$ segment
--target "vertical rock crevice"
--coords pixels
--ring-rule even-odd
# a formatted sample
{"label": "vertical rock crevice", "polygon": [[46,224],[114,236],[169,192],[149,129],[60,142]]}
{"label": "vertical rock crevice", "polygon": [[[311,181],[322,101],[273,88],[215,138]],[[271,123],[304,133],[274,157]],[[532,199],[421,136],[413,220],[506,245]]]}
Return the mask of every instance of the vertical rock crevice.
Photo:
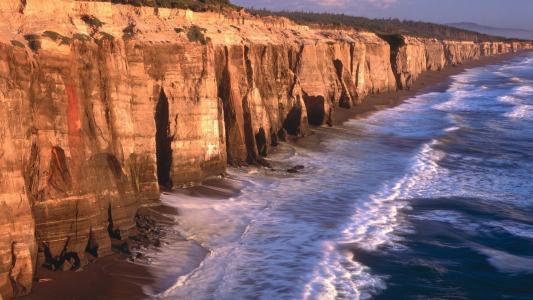
{"label": "vertical rock crevice", "polygon": [[49,173],[48,178],[48,185],[55,190],[65,195],[71,188],[71,176],[67,165],[67,161],[64,150],[60,146],[52,147]]}
{"label": "vertical rock crevice", "polygon": [[286,130],[288,134],[295,136],[297,136],[301,135],[302,109],[302,108],[298,106],[293,106],[287,115],[283,124],[283,128]]}
{"label": "vertical rock crevice", "polygon": [[246,89],[245,94],[242,99],[243,115],[244,121],[243,125],[244,127],[245,141],[247,152],[247,162],[251,164],[255,164],[259,161],[258,152],[253,125],[254,120],[253,119],[251,108],[254,94],[254,81],[252,63],[250,59],[250,49],[247,45],[244,48],[244,59],[246,78]]}
{"label": "vertical rock crevice", "polygon": [[224,65],[219,78],[218,77],[217,96],[221,99],[223,106],[224,121],[226,144],[226,152],[227,160],[230,165],[239,165],[244,163],[246,149],[244,145],[244,139],[242,130],[240,126],[243,122],[242,105],[242,99],[238,99],[239,97],[235,80],[232,76],[234,75],[232,71],[234,67],[230,65],[234,51],[227,46],[224,46],[223,52],[219,53],[219,62]]}
{"label": "vertical rock crevice", "polygon": [[405,41],[403,36],[395,34],[397,35],[379,35],[379,37],[386,41],[390,47],[390,62],[394,76],[396,81],[396,86],[400,89],[405,89],[406,85],[402,79],[402,72],[400,64],[402,59],[400,56],[402,53],[402,49],[405,45]]}
{"label": "vertical rock crevice", "polygon": [[171,172],[172,160],[172,146],[171,146],[173,137],[170,135],[169,104],[168,99],[163,89],[161,89],[157,104],[156,105],[155,119],[156,129],[156,148],[157,168],[158,182],[160,186],[168,189],[172,188]]}
{"label": "vertical rock crevice", "polygon": [[110,239],[115,240],[121,240],[121,234],[119,229],[114,227],[112,209],[111,202],[108,207],[108,225],[107,229]]}
{"label": "vertical rock crevice", "polygon": [[345,79],[345,74],[346,70],[345,70],[343,62],[339,59],[335,59],[333,63],[335,63],[334,64],[338,79],[341,85],[341,92],[339,100],[339,106],[344,108],[348,108],[352,107],[353,103],[352,96],[351,97],[350,92],[348,89]]}
{"label": "vertical rock crevice", "polygon": [[15,267],[17,263],[16,248],[16,242],[12,242],[11,247],[11,265],[9,275],[9,279],[11,283],[12,293],[15,297],[21,294],[21,288],[18,283],[18,279],[16,275],[14,273]]}
{"label": "vertical rock crevice", "polygon": [[40,162],[39,149],[36,143],[34,142],[31,147],[30,154],[28,159],[25,163],[24,181],[25,181],[26,192],[31,204],[33,204],[38,201],[42,198],[39,191],[39,166]]}
{"label": "vertical rock crevice", "polygon": [[85,252],[91,255],[96,258],[98,257],[98,252],[99,246],[94,236],[94,233],[91,227],[89,231],[89,236],[85,250]]}

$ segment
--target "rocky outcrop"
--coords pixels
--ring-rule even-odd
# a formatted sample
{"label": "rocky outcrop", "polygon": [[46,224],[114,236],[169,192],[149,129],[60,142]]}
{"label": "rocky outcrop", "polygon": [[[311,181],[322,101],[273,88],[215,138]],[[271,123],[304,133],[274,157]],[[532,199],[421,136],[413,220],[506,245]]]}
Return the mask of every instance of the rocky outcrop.
{"label": "rocky outcrop", "polygon": [[28,0],[24,1],[9,0],[0,2],[0,217],[0,294],[5,298],[29,293],[36,266],[45,263],[54,267],[69,257],[75,257],[81,266],[90,257],[110,254],[113,246],[119,247],[135,234],[134,218],[139,206],[158,202],[160,188],[169,188],[200,181],[206,177],[223,173],[227,164],[265,163],[263,157],[286,135],[304,136],[310,127],[332,124],[335,110],[361,104],[367,95],[409,88],[421,73],[483,56],[517,51],[531,45],[524,43],[485,43],[442,41],[404,36],[382,37],[367,32],[310,29],[280,18],[259,19],[242,13],[231,15],[136,7],[97,2]]}
{"label": "rocky outcrop", "polygon": [[28,79],[30,77],[22,70],[14,69],[16,60],[27,60],[26,55],[8,46],[0,45],[0,154],[0,294],[5,298],[21,295],[29,292],[31,288],[35,266],[37,249],[34,233],[35,223],[32,212],[32,208],[26,191],[27,187],[32,182],[25,170],[30,167],[27,155],[20,156],[21,149],[32,150],[26,136],[31,133],[28,119],[23,115],[30,110],[30,104],[24,96],[13,84],[13,79],[18,80]]}
{"label": "rocky outcrop", "polygon": [[266,156],[270,147],[276,144],[279,136],[285,131],[293,135],[305,135],[308,125],[318,126],[332,123],[335,107],[350,107],[360,102],[367,94],[391,91],[396,90],[396,83],[389,61],[390,49],[387,43],[370,33],[358,33],[337,42],[328,41],[301,39],[285,44],[260,41],[245,45],[227,45],[213,44],[215,54],[218,94],[223,104],[227,154],[228,163],[236,165],[261,161],[261,156]]}

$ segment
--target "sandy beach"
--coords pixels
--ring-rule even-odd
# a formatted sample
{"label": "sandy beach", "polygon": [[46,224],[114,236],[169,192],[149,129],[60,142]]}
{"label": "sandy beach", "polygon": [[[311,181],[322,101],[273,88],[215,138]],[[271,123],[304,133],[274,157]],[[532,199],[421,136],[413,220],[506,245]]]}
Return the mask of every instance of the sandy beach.
{"label": "sandy beach", "polygon": [[[20,298],[25,300],[36,299],[145,299],[157,294],[171,286],[177,277],[185,275],[195,269],[209,253],[194,241],[189,241],[179,236],[172,236],[173,245],[181,245],[175,257],[183,266],[177,269],[167,270],[160,266],[152,266],[147,262],[141,259],[137,262],[130,262],[126,254],[115,254],[109,257],[99,258],[96,262],[84,267],[82,271],[72,272],[53,272],[39,266],[36,274],[35,283],[32,293],[28,296]],[[421,75],[410,90],[402,90],[392,93],[373,95],[366,98],[364,103],[350,109],[337,108],[335,115],[335,126],[340,125],[351,118],[362,117],[374,111],[394,106],[420,93],[435,91],[443,91],[448,87],[451,76],[461,73],[466,69],[492,64],[497,64],[516,56],[516,53],[490,57],[484,57],[479,60],[465,63],[461,65],[447,67],[440,71],[429,71]],[[240,192],[222,179],[213,179],[206,181],[204,186],[192,187],[171,193],[180,193],[192,197],[209,197],[226,199]],[[160,206],[159,207],[143,208],[144,212],[161,222],[161,226],[169,226],[173,220],[172,216],[177,216],[181,213],[172,207]],[[156,252],[166,246],[165,239],[176,232],[167,232],[167,236],[163,236],[161,245],[147,249]],[[297,140],[300,145],[312,144],[314,138]]]}

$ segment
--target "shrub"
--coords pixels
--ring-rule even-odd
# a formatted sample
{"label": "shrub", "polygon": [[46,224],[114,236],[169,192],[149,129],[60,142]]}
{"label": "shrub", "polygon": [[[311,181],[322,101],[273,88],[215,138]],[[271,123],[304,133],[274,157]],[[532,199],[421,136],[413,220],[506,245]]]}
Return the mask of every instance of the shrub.
{"label": "shrub", "polygon": [[107,41],[111,43],[114,41],[114,36],[108,33],[104,32],[99,32],[100,37],[97,41],[97,42],[100,46],[105,41]]}
{"label": "shrub", "polygon": [[123,29],[123,39],[129,39],[133,38],[133,37],[135,33],[135,24],[131,23],[127,26],[127,27]]}
{"label": "shrub", "polygon": [[93,16],[89,15],[82,15],[81,18],[86,24],[95,29],[98,29],[100,28],[105,24],[102,22],[97,18]]}
{"label": "shrub", "polygon": [[88,35],[80,33],[75,33],[77,34],[74,34],[73,38],[75,39],[83,42],[91,40],[90,39],[90,37]]}
{"label": "shrub", "polygon": [[92,1],[105,2],[110,2],[116,4],[126,4],[136,6],[145,6],[159,8],[171,8],[190,9],[194,11],[219,10],[228,7],[234,7],[229,0],[94,0]]}
{"label": "shrub", "polygon": [[101,39],[103,39],[107,40],[112,41],[114,40],[114,36],[108,33],[104,32],[99,32],[99,33],[101,37]]}
{"label": "shrub", "polygon": [[24,44],[19,41],[15,40],[11,40],[11,44],[16,47],[24,48],[25,47]]}
{"label": "shrub", "polygon": [[61,45],[66,45],[70,44],[71,40],[71,39],[60,34],[56,32],[50,31],[45,31],[42,35],[51,39],[57,42],[59,40]]}
{"label": "shrub", "polygon": [[187,33],[187,36],[190,42],[199,42],[204,45],[208,43],[208,39],[206,38],[204,34],[207,30],[198,26],[194,25],[189,28],[189,29]]}
{"label": "shrub", "polygon": [[388,42],[393,50],[397,49],[405,45],[405,40],[403,36],[398,34],[380,34],[379,36],[384,40]]}
{"label": "shrub", "polygon": [[39,51],[37,50],[41,49],[41,41],[39,36],[35,34],[28,34],[23,36],[28,41],[28,45],[30,49],[34,51]]}
{"label": "shrub", "polygon": [[196,11],[200,11],[212,8],[231,6],[229,0],[112,0],[113,4],[114,3],[130,4],[136,6],[149,6],[154,7],[175,8],[190,9]]}

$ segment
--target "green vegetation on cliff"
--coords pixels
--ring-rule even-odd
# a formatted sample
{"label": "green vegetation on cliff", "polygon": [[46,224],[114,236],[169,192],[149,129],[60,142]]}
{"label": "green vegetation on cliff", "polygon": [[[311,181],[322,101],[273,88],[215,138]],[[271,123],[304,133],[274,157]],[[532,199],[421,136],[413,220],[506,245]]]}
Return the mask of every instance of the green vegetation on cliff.
{"label": "green vegetation on cliff", "polygon": [[128,4],[136,6],[163,7],[161,8],[175,8],[190,9],[194,11],[202,11],[209,10],[218,9],[231,6],[230,0],[90,0],[88,1],[106,2],[110,2],[116,4]]}
{"label": "green vegetation on cliff", "polygon": [[288,11],[274,12],[266,10],[251,10],[252,13],[261,16],[279,16],[288,18],[297,23],[311,26],[316,25],[331,28],[353,28],[377,33],[383,35],[387,35],[406,34],[421,37],[454,40],[464,40],[481,42],[482,41],[488,41],[505,40],[501,38],[443,25],[425,22],[394,19],[371,19],[363,17],[358,17],[342,14],[302,12],[292,12]]}
{"label": "green vegetation on cliff", "polygon": [[[364,17],[359,17],[343,14],[303,12],[285,11],[272,11],[261,9],[259,10],[251,9],[250,12],[258,16],[274,16],[285,17],[297,23],[312,26],[318,26],[328,28],[353,28],[364,31],[368,31],[376,33],[380,35],[398,35],[404,34],[421,37],[448,40],[475,41],[475,42],[492,41],[503,41],[507,39],[444,25],[426,22],[395,19],[371,19]],[[127,4],[137,6],[142,6],[171,8],[190,9],[194,11],[205,11],[222,10],[236,8],[229,0],[83,0],[87,1],[109,2],[117,4]]]}

